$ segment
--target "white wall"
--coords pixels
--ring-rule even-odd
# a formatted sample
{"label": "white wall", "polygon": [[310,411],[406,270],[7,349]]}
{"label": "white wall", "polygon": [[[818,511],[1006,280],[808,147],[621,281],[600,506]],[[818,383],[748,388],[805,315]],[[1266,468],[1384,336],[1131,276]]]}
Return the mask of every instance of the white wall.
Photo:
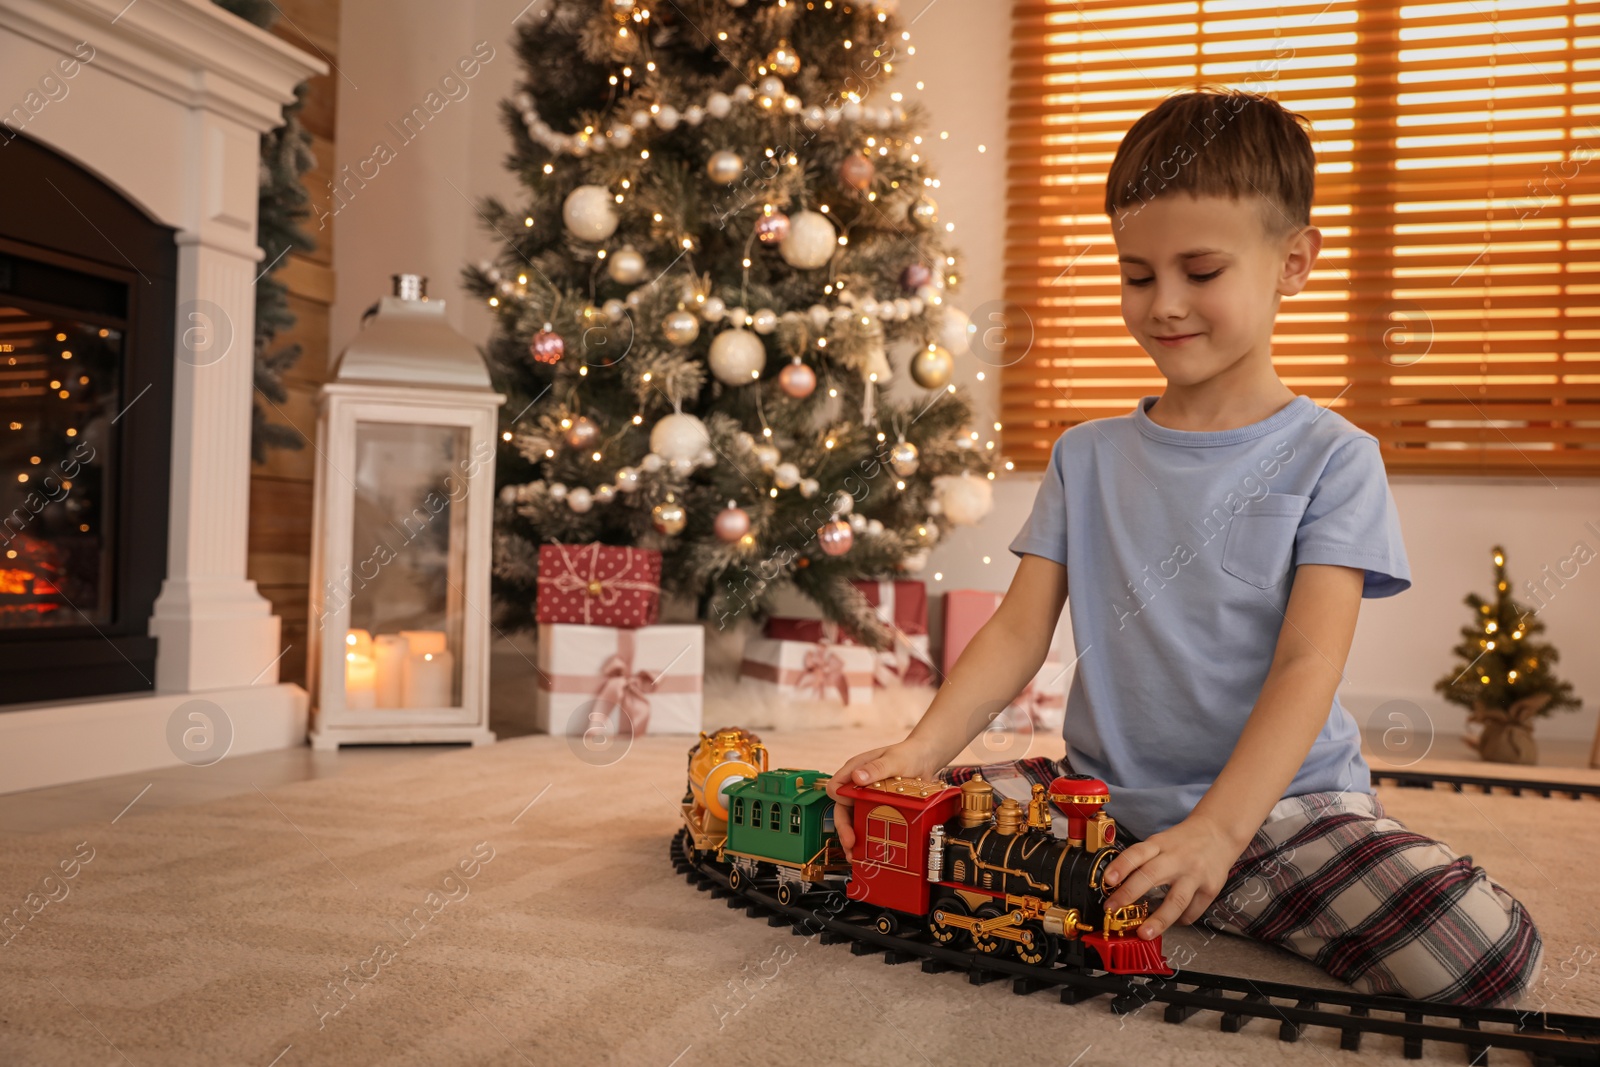
{"label": "white wall", "polygon": [[[450,299],[454,325],[477,341],[489,336],[488,314],[463,298],[456,281],[462,265],[493,253],[494,245],[483,237],[469,201],[489,192],[515,204],[517,184],[502,166],[509,144],[495,106],[510,90],[518,68],[509,44],[512,18],[537,19],[538,4],[525,11],[523,0],[478,0],[445,6],[417,0],[345,0],[341,16],[339,162],[356,164],[380,137],[399,143],[384,124],[398,119],[480,40],[497,49],[461,102],[451,103],[339,212],[335,258],[340,296],[332,311],[332,344],[336,350],[348,341],[365,306],[387,291],[389,274],[403,270],[427,273],[432,294]],[[1392,478],[1413,569],[1413,588],[1399,597],[1366,602],[1346,673],[1345,702],[1362,718],[1385,699],[1409,698],[1432,715],[1441,733],[1458,732],[1462,713],[1436,700],[1431,683],[1452,666],[1456,631],[1470,616],[1460,600],[1470,590],[1490,592],[1489,545],[1503,543],[1517,585],[1570,557],[1579,539],[1600,553],[1600,481],[1547,480],[1535,473],[1526,479]],[[1004,141],[1010,40],[1006,6],[993,0],[901,0],[918,54],[900,68],[900,87],[931,110],[931,157],[942,182],[937,198],[962,252],[959,304],[969,310],[1002,296]],[[1018,476],[997,481],[994,513],[979,527],[958,530],[935,550],[926,574],[932,590],[967,587],[1005,589],[1016,564],[1005,548],[1031,507],[1038,478]],[[1586,707],[1539,724],[1540,737],[1593,737],[1600,694],[1600,660],[1586,644],[1600,629],[1600,566],[1581,567],[1540,614]],[[996,375],[975,381],[981,365],[965,359],[956,380],[972,389],[988,426],[996,409]]]}

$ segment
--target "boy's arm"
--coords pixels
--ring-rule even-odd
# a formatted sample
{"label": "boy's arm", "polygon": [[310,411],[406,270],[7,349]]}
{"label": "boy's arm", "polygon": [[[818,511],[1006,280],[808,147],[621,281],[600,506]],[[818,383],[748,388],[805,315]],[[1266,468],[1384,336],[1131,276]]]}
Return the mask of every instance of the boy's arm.
{"label": "boy's arm", "polygon": [[1066,567],[1039,556],[1024,554],[1005,596],[992,617],[965,648],[937,693],[935,700],[907,738],[907,743],[922,745],[935,762],[935,769],[944,767],[996,718],[1038,672],[1046,657],[1069,590]]}
{"label": "boy's arm", "polygon": [[1003,710],[1035,675],[1045,660],[1069,587],[1064,565],[1026,553],[999,608],[963,651],[940,688],[932,704],[904,741],[853,756],[828,780],[825,789],[839,807],[835,820],[841,844],[849,855],[854,843],[849,800],[838,795],[836,787],[847,782],[861,786],[895,775],[932,777],[952,760]]}
{"label": "boy's arm", "polygon": [[1217,779],[1184,821],[1129,848],[1107,868],[1105,882],[1120,887],[1107,901],[1108,909],[1128,904],[1158,885],[1170,885],[1165,902],[1139,932],[1151,938],[1175,922],[1186,924],[1198,920],[1223,887],[1231,867],[1294,778],[1325,722],[1352,643],[1365,576],[1360,568],[1308,564],[1297,567],[1271,667],[1239,740]]}

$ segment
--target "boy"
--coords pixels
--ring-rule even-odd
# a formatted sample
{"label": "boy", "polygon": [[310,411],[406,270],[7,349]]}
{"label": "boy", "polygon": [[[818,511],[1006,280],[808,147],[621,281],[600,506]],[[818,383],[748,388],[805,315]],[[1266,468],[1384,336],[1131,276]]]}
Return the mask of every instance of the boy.
{"label": "boy", "polygon": [[[1472,1004],[1505,1004],[1533,982],[1543,945],[1524,907],[1466,859],[1386,818],[1373,792],[1356,725],[1336,697],[1362,597],[1391,596],[1409,587],[1409,569],[1376,438],[1282,384],[1271,362],[1270,340],[1280,300],[1304,288],[1322,245],[1309,221],[1316,160],[1302,118],[1253,93],[1203,91],[1171,97],[1134,124],[1111,165],[1106,200],[1121,267],[1122,317],[1168,383],[1129,415],[1076,425],[1058,440],[1030,517],[1010,548],[1021,560],[1003,604],[962,654],[927,713],[903,742],[852,757],[829,783],[866,783],[897,774],[934,778],[993,718],[971,710],[1003,707],[1039,669],[1069,591],[1078,654],[1065,723],[1066,761],[1034,773],[1083,772],[1106,780],[1113,798],[1108,809],[1137,841],[1107,867],[1108,909],[1168,887],[1141,936],[1194,922],[1280,945],[1363,990]],[[855,845],[847,807],[835,818],[846,849]]]}

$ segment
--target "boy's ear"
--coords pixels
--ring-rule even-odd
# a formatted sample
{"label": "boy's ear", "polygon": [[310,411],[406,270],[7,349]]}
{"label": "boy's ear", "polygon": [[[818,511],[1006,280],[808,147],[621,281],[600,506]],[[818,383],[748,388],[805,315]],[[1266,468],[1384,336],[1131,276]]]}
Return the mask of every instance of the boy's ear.
{"label": "boy's ear", "polygon": [[1288,238],[1277,291],[1282,296],[1297,295],[1308,283],[1310,274],[1320,253],[1323,241],[1319,228],[1307,226]]}

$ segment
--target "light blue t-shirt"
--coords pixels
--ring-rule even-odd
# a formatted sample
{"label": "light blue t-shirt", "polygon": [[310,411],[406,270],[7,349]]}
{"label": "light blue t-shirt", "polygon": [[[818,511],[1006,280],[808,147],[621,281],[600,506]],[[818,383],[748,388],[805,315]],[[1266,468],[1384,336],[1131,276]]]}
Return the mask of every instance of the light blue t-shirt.
{"label": "light blue t-shirt", "polygon": [[[1185,431],[1159,426],[1145,412],[1158,397],[1146,396],[1130,415],[1080,423],[1059,437],[1029,518],[1011,545],[1013,553],[1043,556],[1067,567],[1071,618],[1078,659],[1070,687],[1063,731],[1072,768],[1105,780],[1113,797],[1107,810],[1141,839],[1185,819],[1224,767],[1245,725],[1270,668],[1297,564],[1331,564],[1365,569],[1363,597],[1389,597],[1410,587],[1410,575],[1396,510],[1375,436],[1301,395],[1261,422],[1225,431]],[[1321,732],[1284,796],[1334,790],[1371,793],[1370,769],[1361,754],[1358,725],[1335,696]]]}

